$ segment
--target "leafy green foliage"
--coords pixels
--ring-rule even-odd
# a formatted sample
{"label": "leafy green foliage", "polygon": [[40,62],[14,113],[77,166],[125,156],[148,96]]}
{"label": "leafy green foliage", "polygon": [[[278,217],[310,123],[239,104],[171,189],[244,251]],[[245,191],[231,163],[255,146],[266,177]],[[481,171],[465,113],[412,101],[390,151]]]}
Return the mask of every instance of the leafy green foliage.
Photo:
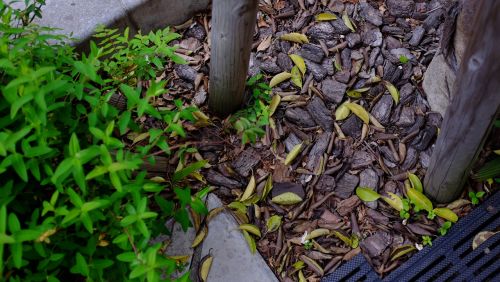
{"label": "leafy green foliage", "polygon": [[480,200],[485,194],[485,192],[483,191],[476,192],[470,191],[469,194],[468,194],[472,204],[475,205],[479,204]]}
{"label": "leafy green foliage", "polygon": [[425,246],[432,246],[432,238],[430,236],[424,235],[422,237],[422,244]]}
{"label": "leafy green foliage", "polygon": [[446,221],[438,230],[439,234],[442,236],[446,235],[448,231],[451,227],[452,226],[452,222],[448,221]]}
{"label": "leafy green foliage", "polygon": [[405,64],[409,62],[409,58],[404,55],[401,55],[399,58],[400,63]]}
{"label": "leafy green foliage", "polygon": [[264,136],[265,132],[262,128],[269,124],[269,109],[268,105],[271,100],[270,92],[271,88],[266,84],[262,82],[263,76],[259,74],[249,79],[246,84],[248,89],[252,95],[249,101],[249,106],[233,115],[230,119],[231,126],[242,136],[242,145],[249,143],[255,143],[258,137]]}
{"label": "leafy green foliage", "polygon": [[[64,37],[50,34],[50,29],[29,24],[29,20],[40,13],[37,8],[44,1],[34,1],[23,11],[17,11],[0,2],[0,91],[0,175],[4,180],[0,185],[0,276],[7,281],[58,281],[62,280],[113,281],[138,280],[157,281],[169,276],[178,266],[177,262],[161,254],[162,244],[148,244],[151,238],[169,231],[163,226],[166,219],[175,218],[186,228],[190,225],[188,208],[200,213],[207,213],[199,194],[192,195],[192,189],[184,186],[184,178],[201,167],[195,163],[178,172],[171,181],[160,183],[150,180],[141,168],[152,152],[161,150],[169,154],[169,143],[185,135],[183,124],[195,121],[191,113],[197,109],[185,107],[178,100],[174,110],[160,110],[150,104],[154,98],[166,92],[165,82],[151,80],[147,89],[135,86],[134,80],[152,79],[167,61],[182,62],[167,44],[178,35],[165,30],[128,40],[128,34],[119,35],[114,31],[101,29],[100,33],[105,45],[100,47],[91,42],[89,53],[80,57],[64,41]],[[121,137],[131,133],[149,136],[141,145],[126,146]],[[122,111],[107,103],[113,95],[119,92],[127,98],[127,109]],[[162,128],[145,128],[137,122],[144,115],[158,124],[162,124]]]}
{"label": "leafy green foliage", "polygon": [[400,217],[404,219],[409,219],[410,217],[410,203],[409,199],[404,198],[403,200],[402,198],[403,208],[400,212]]}

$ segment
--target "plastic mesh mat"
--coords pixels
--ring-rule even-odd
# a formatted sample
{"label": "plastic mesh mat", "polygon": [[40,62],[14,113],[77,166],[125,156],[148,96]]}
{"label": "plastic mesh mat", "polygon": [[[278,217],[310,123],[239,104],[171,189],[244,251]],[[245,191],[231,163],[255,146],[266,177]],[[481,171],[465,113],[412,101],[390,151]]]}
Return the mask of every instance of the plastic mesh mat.
{"label": "plastic mesh mat", "polygon": [[482,231],[497,231],[500,227],[500,193],[497,192],[470,213],[466,217],[461,219],[449,230],[448,234],[433,241],[433,246],[425,248],[416,254],[382,280],[361,254],[339,267],[332,273],[324,277],[322,282],[352,281],[392,281],[396,282],[405,281],[427,281],[431,282],[450,281],[500,281],[500,232],[493,236],[480,245],[477,249],[472,250],[472,241],[475,235]]}

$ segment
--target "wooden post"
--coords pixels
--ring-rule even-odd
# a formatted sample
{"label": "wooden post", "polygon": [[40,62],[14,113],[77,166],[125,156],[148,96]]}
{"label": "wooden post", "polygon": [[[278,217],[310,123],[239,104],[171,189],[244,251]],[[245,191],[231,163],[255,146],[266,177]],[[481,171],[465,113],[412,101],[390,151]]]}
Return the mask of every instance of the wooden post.
{"label": "wooden post", "polygon": [[225,116],[239,109],[244,101],[244,91],[254,30],[255,26],[258,0],[213,0],[212,9],[211,50],[209,98],[209,108],[217,114],[221,116]]}
{"label": "wooden post", "polygon": [[474,33],[470,39],[455,82],[453,99],[445,115],[443,122],[424,182],[425,192],[430,198],[442,203],[451,201],[460,196],[463,186],[469,175],[471,167],[476,159],[490,131],[495,117],[500,109],[500,38],[499,34],[500,26],[500,1],[482,1],[481,6],[475,16]]}

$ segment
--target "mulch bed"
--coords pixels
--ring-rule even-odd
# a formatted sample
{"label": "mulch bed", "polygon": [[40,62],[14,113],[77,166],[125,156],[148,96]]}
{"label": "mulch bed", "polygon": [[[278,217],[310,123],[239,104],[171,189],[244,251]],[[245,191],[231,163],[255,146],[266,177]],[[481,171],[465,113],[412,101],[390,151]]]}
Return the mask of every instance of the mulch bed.
{"label": "mulch bed", "polygon": [[[259,3],[258,23],[251,56],[249,75],[264,73],[268,79],[278,73],[291,70],[293,64],[288,55],[297,54],[304,58],[307,67],[302,90],[289,82],[283,82],[273,89],[273,94],[282,96],[283,100],[273,116],[277,129],[266,128],[266,135],[255,144],[242,147],[239,136],[229,129],[224,121],[212,118],[214,125],[190,132],[188,137],[213,167],[203,172],[205,177],[225,203],[230,203],[243,193],[252,172],[257,180],[257,191],[262,192],[267,175],[271,174],[275,187],[270,196],[289,190],[304,196],[304,202],[291,206],[280,206],[268,200],[249,207],[247,214],[249,221],[264,232],[257,244],[257,248],[280,279],[287,281],[295,280],[297,275],[293,264],[307,256],[321,266],[322,272],[309,263],[302,270],[309,281],[318,280],[322,275],[333,271],[343,262],[362,252],[382,277],[406,260],[411,253],[392,261],[392,253],[398,246],[422,244],[422,235],[436,236],[443,219],[429,220],[421,213],[404,222],[395,211],[383,202],[362,203],[354,192],[357,186],[370,187],[382,194],[389,192],[404,196],[404,184],[408,171],[424,178],[442,118],[440,114],[431,111],[421,87],[422,78],[427,66],[439,48],[439,38],[443,25],[446,1],[392,0],[384,1],[264,0]],[[209,15],[199,15],[175,29],[184,35],[177,43],[190,64],[176,66],[168,74],[170,92],[164,99],[180,97],[197,105],[207,113],[209,53],[208,33],[210,22]],[[335,236],[318,237],[314,246],[308,250],[299,242],[303,234],[319,228],[342,231],[348,235],[356,234],[361,240],[358,248],[350,248]],[[365,124],[354,114],[344,120],[335,121],[334,113],[338,106],[349,99],[364,107],[383,127]],[[370,83],[374,75],[393,84],[400,91],[400,101],[396,104],[382,83]],[[281,34],[296,32],[307,35],[310,44],[297,44],[277,39]],[[278,232],[266,233],[266,219],[275,214],[283,216],[283,222]],[[302,141],[306,146],[291,165],[285,166],[283,161],[290,150]],[[473,208],[468,201],[462,200],[454,203],[453,210],[462,218]],[[338,20],[317,22],[314,15],[327,11],[338,16]],[[477,191],[488,189],[490,185],[471,180],[465,189]],[[346,90],[370,87],[359,99],[347,97]],[[343,12],[358,26],[353,33],[343,22]],[[487,157],[491,150],[486,149],[481,158]],[[402,56],[408,59],[407,64],[400,61]],[[340,65],[340,70],[335,69],[334,62]]]}

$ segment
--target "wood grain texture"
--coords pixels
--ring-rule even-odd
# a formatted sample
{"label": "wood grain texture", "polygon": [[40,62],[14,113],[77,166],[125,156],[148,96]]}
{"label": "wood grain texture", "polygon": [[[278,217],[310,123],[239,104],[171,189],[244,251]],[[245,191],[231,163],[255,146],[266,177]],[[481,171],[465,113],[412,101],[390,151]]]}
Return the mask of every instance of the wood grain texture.
{"label": "wood grain texture", "polygon": [[475,17],[474,32],[469,42],[456,79],[453,99],[445,115],[440,134],[437,141],[424,182],[425,191],[428,196],[434,200],[441,203],[453,201],[461,194],[463,186],[469,175],[471,167],[476,159],[492,127],[493,122],[500,109],[500,37],[498,32],[500,28],[500,1],[487,1],[483,2]]}
{"label": "wood grain texture", "polygon": [[213,0],[212,11],[211,50],[209,98],[209,106],[212,111],[221,116],[226,116],[240,108],[244,100],[244,90],[248,67],[253,35],[256,21],[257,6],[258,0]]}

